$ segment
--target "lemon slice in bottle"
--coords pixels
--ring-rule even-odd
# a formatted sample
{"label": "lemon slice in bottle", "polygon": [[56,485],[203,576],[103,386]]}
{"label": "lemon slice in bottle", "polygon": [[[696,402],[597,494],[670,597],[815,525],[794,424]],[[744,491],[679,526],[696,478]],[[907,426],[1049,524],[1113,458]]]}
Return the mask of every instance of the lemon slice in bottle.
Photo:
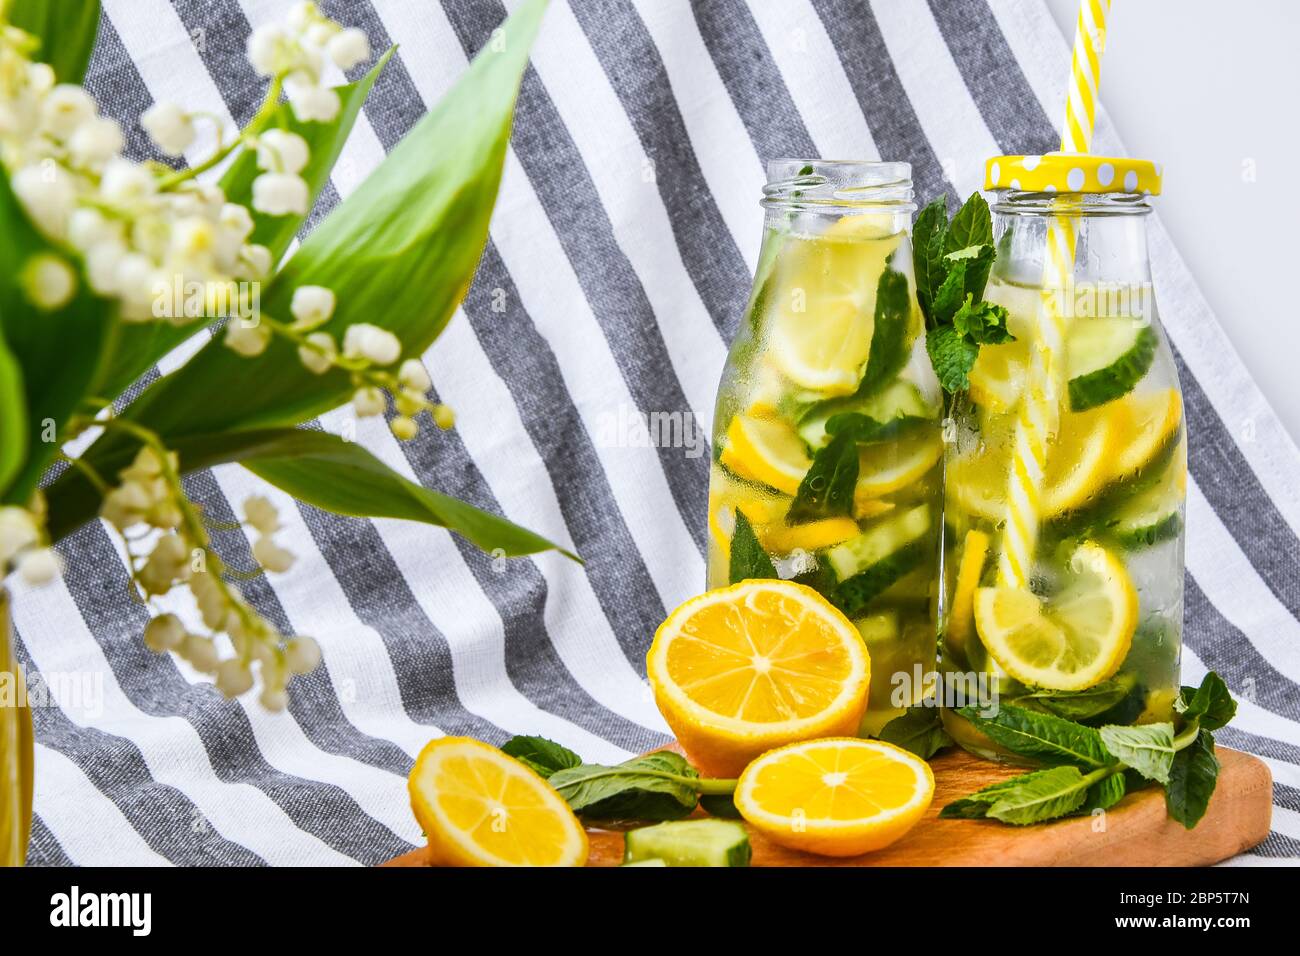
{"label": "lemon slice in bottle", "polygon": [[1088,541],[1077,548],[1068,561],[1066,586],[1045,601],[1026,589],[998,586],[977,589],[974,602],[975,622],[980,639],[997,663],[1011,676],[1030,686],[1067,691],[1086,689],[1114,675],[1129,652],[1138,617],[1138,596],[1121,560],[1099,545]]}
{"label": "lemon slice in bottle", "polygon": [[779,420],[743,414],[734,416],[727,430],[725,445],[721,455],[721,463],[736,475],[768,486],[789,495],[795,495],[802,480],[812,463],[805,446],[791,426]]}

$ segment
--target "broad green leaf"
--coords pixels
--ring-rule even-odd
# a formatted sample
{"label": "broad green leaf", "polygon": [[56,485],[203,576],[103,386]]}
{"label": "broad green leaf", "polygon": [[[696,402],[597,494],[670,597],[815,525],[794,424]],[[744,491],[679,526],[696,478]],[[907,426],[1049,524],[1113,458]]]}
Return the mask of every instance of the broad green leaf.
{"label": "broad green leaf", "polygon": [[[261,296],[262,313],[286,319],[292,294],[300,285],[319,284],[335,290],[339,304],[324,330],[340,338],[347,325],[360,322],[378,324],[399,336],[405,356],[421,355],[441,331],[468,289],[484,246],[507,147],[516,94],[546,2],[526,0],[443,100],[407,134],[372,174],[311,233]],[[338,370],[318,376],[304,369],[292,344],[278,338],[255,360],[245,359],[224,346],[217,337],[182,368],[151,386],[125,413],[172,444],[187,436],[297,424],[345,402],[353,393],[349,375]],[[134,444],[119,433],[103,437],[85,456],[97,464],[120,444]]]}
{"label": "broad green leaf", "polygon": [[1038,690],[1017,699],[1019,703],[1029,701],[1057,716],[1070,720],[1082,722],[1106,712],[1123,700],[1130,689],[1125,683],[1114,679],[1101,682],[1081,691],[1066,691]]}
{"label": "broad green leaf", "polygon": [[1172,723],[1165,722],[1136,726],[1107,725],[1100,728],[1099,733],[1106,748],[1114,757],[1148,779],[1164,784],[1168,784],[1170,769],[1175,755]]}
{"label": "broad green leaf", "polygon": [[96,0],[18,0],[8,5],[8,19],[10,23],[37,37],[41,45],[34,58],[52,65],[59,82],[79,84],[84,77],[96,39],[100,16],[101,3]]}
{"label": "broad green leaf", "polygon": [[910,352],[911,339],[910,334],[913,316],[906,275],[891,267],[883,271],[878,282],[872,336],[867,365],[856,393],[859,398],[869,397],[893,379],[906,363]]}
{"label": "broad green leaf", "polygon": [[1168,814],[1188,829],[1194,828],[1205,813],[1216,786],[1220,764],[1214,752],[1215,746],[1212,734],[1202,729],[1193,743],[1182,750],[1175,756],[1166,789],[1166,804]]}
{"label": "broad green leaf", "polygon": [[1124,774],[1119,772],[1108,775],[1090,787],[1083,803],[1079,809],[1079,813],[1090,813],[1095,810],[1103,810],[1108,809],[1118,803],[1125,795],[1127,791]]}
{"label": "broad green leaf", "polygon": [[[391,47],[364,77],[355,82],[335,88],[341,104],[338,116],[328,123],[298,121],[287,103],[282,103],[270,116],[269,127],[286,129],[303,137],[310,147],[310,160],[300,174],[308,184],[310,210],[324,187],[376,79],[396,49]],[[115,398],[158,360],[202,329],[206,323],[196,322],[178,326],[165,321],[124,325],[102,388],[105,398]],[[283,256],[305,217],[294,214],[271,216],[252,211],[255,226],[249,241],[268,246],[276,263]],[[240,151],[219,182],[228,200],[251,208],[252,183],[259,171],[254,150]]]}
{"label": "broad green leaf", "polygon": [[939,817],[947,819],[982,819],[986,817],[989,809],[1001,799],[1007,791],[1030,784],[1039,778],[1051,773],[1051,769],[1034,771],[992,784],[944,806],[940,812]]}
{"label": "broad green leaf", "polygon": [[688,816],[698,805],[698,774],[683,757],[670,751],[657,751],[613,766],[586,764],[561,770],[551,776],[549,782],[583,819],[603,821],[674,820]]}
{"label": "broad green leaf", "polygon": [[556,772],[580,765],[582,761],[581,757],[572,751],[553,741],[539,736],[520,735],[513,737],[501,746],[502,751],[537,772],[543,779],[547,779]]}
{"label": "broad green leaf", "polygon": [[991,213],[987,203],[977,190],[967,200],[955,215],[948,227],[944,240],[944,255],[950,255],[971,247],[986,245],[993,247],[993,237]]}
{"label": "broad green leaf", "polygon": [[1175,706],[1186,722],[1198,719],[1202,728],[1213,731],[1227,724],[1235,715],[1237,706],[1222,678],[1212,671],[1207,674],[1199,688],[1183,687]]}
{"label": "broad green leaf", "polygon": [[770,557],[760,543],[747,517],[737,508],[735,512],[735,528],[731,543],[729,569],[729,579],[732,584],[749,579],[760,579],[777,578],[778,574]]}
{"label": "broad green leaf", "polygon": [[30,707],[25,705],[26,694],[21,671],[13,653],[9,594],[0,587],[0,867],[22,866],[28,845],[32,815],[33,777],[33,733]]}
{"label": "broad green leaf", "polygon": [[934,297],[948,272],[943,257],[944,238],[947,230],[946,196],[941,195],[924,207],[914,222],[912,241],[914,274],[916,278],[918,302],[928,323],[932,325],[932,305]]}
{"label": "broad green leaf", "polygon": [[1085,801],[1090,785],[1078,768],[1073,766],[1059,766],[1028,776],[1033,779],[1018,778],[1018,785],[1009,787],[999,793],[999,798],[987,810],[987,816],[1012,825],[1028,825],[1064,816],[1077,810]]}
{"label": "broad green leaf", "polygon": [[794,524],[851,513],[854,499],[854,492],[859,473],[859,454],[854,429],[846,428],[833,437],[825,447],[817,451],[807,473],[801,481],[788,513],[788,520]]}
{"label": "broad green leaf", "polygon": [[4,339],[2,325],[0,325],[0,496],[4,492],[9,482],[20,470],[26,455],[28,425],[22,371]]}
{"label": "broad green leaf", "polygon": [[78,292],[62,307],[48,312],[32,305],[23,289],[22,275],[36,255],[53,255],[72,265],[28,220],[10,186],[8,177],[0,172],[0,326],[13,361],[20,370],[25,395],[27,447],[23,462],[6,487],[4,501],[25,503],[36,488],[39,478],[59,447],[63,428],[71,414],[92,391],[101,369],[103,351],[117,325],[113,305],[91,294],[82,274],[78,276]]}
{"label": "broad green leaf", "polygon": [[959,709],[960,715],[967,718],[997,743],[1019,755],[1031,758],[1045,764],[1068,764],[1095,769],[1110,765],[1113,761],[1103,745],[1098,731],[1052,715],[1035,712],[1011,705],[1002,705],[994,715],[986,717],[978,706],[966,706]]}
{"label": "broad green leaf", "polygon": [[[313,430],[286,428],[186,437],[170,446],[178,453],[183,473],[234,461],[302,501],[330,512],[359,517],[383,517],[417,521],[447,528],[460,534],[486,552],[500,550],[509,557],[555,549],[577,560],[555,544],[500,517],[418,485],[396,473],[360,445],[329,433]],[[78,472],[49,488],[50,534],[57,539],[94,516],[99,496]],[[111,478],[131,461],[129,455],[115,460],[105,473]]]}
{"label": "broad green leaf", "polygon": [[916,705],[907,709],[904,713],[885,724],[878,735],[879,740],[894,744],[926,760],[942,749],[952,744],[952,739],[942,725],[939,708],[930,706]]}

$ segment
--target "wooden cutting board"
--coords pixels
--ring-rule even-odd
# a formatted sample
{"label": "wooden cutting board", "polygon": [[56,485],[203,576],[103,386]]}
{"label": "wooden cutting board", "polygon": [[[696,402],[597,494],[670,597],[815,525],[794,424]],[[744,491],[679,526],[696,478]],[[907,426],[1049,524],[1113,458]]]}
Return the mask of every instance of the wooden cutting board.
{"label": "wooden cutting board", "polygon": [[[1267,766],[1254,756],[1221,747],[1216,751],[1222,766],[1216,791],[1204,818],[1194,830],[1188,831],[1166,815],[1163,794],[1158,788],[1131,794],[1102,816],[1073,818],[1022,828],[981,820],[939,820],[939,809],[951,801],[1024,770],[986,761],[961,751],[946,753],[931,761],[936,780],[935,797],[926,817],[909,833],[893,845],[865,856],[843,859],[819,857],[779,847],[751,830],[754,866],[1191,866],[1217,863],[1262,842],[1270,830],[1273,779]],[[591,829],[589,866],[615,866],[622,862],[623,833]],[[421,848],[391,860],[386,866],[426,866]]]}

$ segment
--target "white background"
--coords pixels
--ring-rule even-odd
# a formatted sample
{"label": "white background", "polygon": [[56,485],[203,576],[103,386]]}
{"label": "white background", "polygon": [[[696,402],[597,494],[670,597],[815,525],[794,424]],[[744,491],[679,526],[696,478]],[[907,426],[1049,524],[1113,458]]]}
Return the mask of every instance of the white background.
{"label": "white background", "polygon": [[[1101,99],[1130,155],[1164,162],[1164,187],[1155,204],[1173,240],[1246,365],[1294,439],[1300,442],[1300,247],[1295,240],[1300,230],[1300,2],[1293,0],[1114,0],[1108,20],[1107,48],[1102,67]],[[1071,41],[1078,8],[1076,0],[1046,0],[1055,18]]]}

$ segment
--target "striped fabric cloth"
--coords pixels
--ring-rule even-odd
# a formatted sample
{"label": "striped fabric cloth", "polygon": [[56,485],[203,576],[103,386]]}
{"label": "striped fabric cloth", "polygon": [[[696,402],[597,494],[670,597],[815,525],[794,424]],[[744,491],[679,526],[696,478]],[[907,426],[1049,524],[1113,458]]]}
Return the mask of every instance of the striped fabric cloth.
{"label": "striped fabric cloth", "polygon": [[[566,542],[586,558],[585,568],[552,554],[505,562],[429,526],[338,517],[296,504],[235,465],[192,476],[189,489],[216,518],[229,518],[247,494],[268,494],[281,508],[296,567],[248,588],[251,601],[283,630],[317,637],[325,664],[292,684],[289,712],[268,716],[252,701],[228,702],[183,664],[142,647],[143,609],[130,601],[120,551],[98,523],[65,542],[66,582],[31,591],[14,584],[20,660],[50,700],[36,710],[36,817],[30,857],[35,864],[373,864],[412,848],[422,836],[407,807],[404,776],[420,746],[437,734],[467,734],[498,743],[513,733],[543,733],[595,760],[617,760],[667,739],[644,681],[644,652],[665,611],[703,586],[708,430],[717,376],[746,297],[760,238],[763,159],[785,155],[909,160],[920,199],[965,196],[980,186],[985,156],[1053,149],[1070,48],[1043,5],[1029,0],[573,0],[554,0],[524,83],[491,238],[463,308],[426,357],[440,397],[458,411],[458,428],[399,445],[378,421],[361,421],[359,440],[400,472]],[[1191,439],[1184,683],[1217,669],[1241,700],[1238,719],[1219,740],[1263,756],[1276,778],[1273,835],[1234,863],[1268,863],[1300,856],[1300,453],[1251,381],[1158,220],[1152,219],[1152,258],[1164,317],[1179,358]],[[173,99],[241,124],[253,113],[263,89],[242,55],[250,28],[281,15],[285,0],[109,0],[88,82],[106,111],[128,123],[133,154],[154,155],[133,119],[155,99]],[[347,196],[459,74],[513,5],[492,0],[332,0],[326,12],[365,30],[375,51],[401,44],[358,122],[316,215]],[[683,415],[685,440],[664,448],[636,440],[638,415]],[[236,531],[217,540],[235,565],[250,565],[249,540]],[[1105,114],[1100,116],[1095,150],[1124,152]],[[319,420],[328,431],[351,426],[345,409]]]}

